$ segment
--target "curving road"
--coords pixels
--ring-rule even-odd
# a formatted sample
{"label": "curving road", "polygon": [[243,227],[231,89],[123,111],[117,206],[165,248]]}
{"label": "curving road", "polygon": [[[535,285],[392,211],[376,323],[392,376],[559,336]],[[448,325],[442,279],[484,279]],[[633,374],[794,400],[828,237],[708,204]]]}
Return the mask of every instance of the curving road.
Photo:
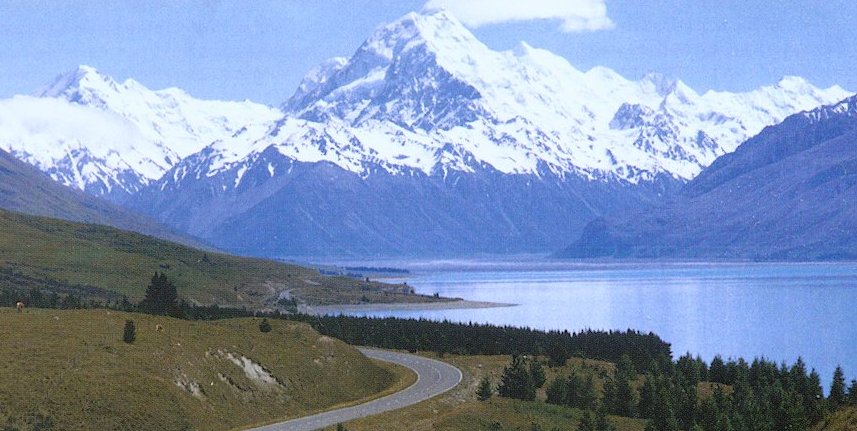
{"label": "curving road", "polygon": [[367,357],[397,364],[412,369],[417,375],[417,382],[402,391],[359,405],[330,411],[252,429],[247,431],[311,431],[364,417],[405,407],[428,399],[452,389],[460,383],[462,376],[460,369],[446,363],[409,354],[366,348],[358,348]]}

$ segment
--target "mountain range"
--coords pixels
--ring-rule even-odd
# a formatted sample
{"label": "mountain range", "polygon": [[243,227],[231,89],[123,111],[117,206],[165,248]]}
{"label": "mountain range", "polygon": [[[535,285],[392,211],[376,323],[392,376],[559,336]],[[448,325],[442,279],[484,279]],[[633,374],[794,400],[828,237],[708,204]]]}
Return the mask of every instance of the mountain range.
{"label": "mountain range", "polygon": [[857,97],[851,97],[839,103],[790,116],[780,124],[768,127],[742,145],[733,153],[721,157],[687,185],[667,203],[644,212],[592,221],[578,240],[559,254],[563,257],[703,258],[773,260],[828,260],[857,258],[857,215],[854,211],[857,191]]}
{"label": "mountain range", "polygon": [[721,156],[731,153],[745,140],[794,113],[837,102],[852,94],[838,87],[819,89],[799,77],[786,77],[774,85],[743,93],[707,92],[701,95],[680,81],[653,73],[633,82],[602,66],[581,72],[563,58],[523,43],[508,51],[494,51],[482,43],[447,11],[411,13],[378,29],[348,58],[333,58],[309,72],[291,97],[277,108],[246,102],[201,101],[178,89],[151,91],[131,79],[120,83],[85,65],[65,74],[32,95],[0,100],[0,147],[38,167],[58,181],[151,215],[167,224],[229,250],[255,255],[419,255],[542,252],[563,247],[595,218],[619,216],[659,204]]}

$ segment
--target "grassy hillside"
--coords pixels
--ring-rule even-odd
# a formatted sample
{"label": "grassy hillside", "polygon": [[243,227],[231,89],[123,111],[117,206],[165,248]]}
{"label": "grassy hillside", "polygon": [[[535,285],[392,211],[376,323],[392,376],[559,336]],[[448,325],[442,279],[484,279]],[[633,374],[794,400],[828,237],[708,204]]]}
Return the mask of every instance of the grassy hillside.
{"label": "grassy hillside", "polygon": [[831,415],[813,429],[819,431],[852,431],[857,430],[857,407],[847,407]]}
{"label": "grassy hillside", "polygon": [[[302,415],[352,400],[368,397],[396,384],[402,374],[378,366],[344,343],[318,334],[305,324],[271,320],[272,332],[260,333],[258,319],[242,319],[205,323],[103,310],[69,311],[31,309],[21,314],[4,307],[0,312],[0,361],[3,371],[0,381],[0,429],[11,429],[220,430]],[[121,341],[125,319],[133,319],[137,328],[137,339],[132,345]]]}
{"label": "grassy hillside", "polygon": [[[476,394],[478,385],[483,376],[490,376],[493,382],[497,383],[504,367],[509,364],[510,356],[497,356],[472,355],[466,356],[450,355],[440,359],[458,366],[463,372],[462,384],[440,397],[400,410],[346,423],[348,431],[384,430],[389,431],[439,430],[450,431],[474,431],[523,430],[540,429],[544,431],[558,430],[575,430],[582,414],[582,410],[548,404],[543,401],[546,397],[544,389],[540,389],[536,401],[522,401],[494,396],[489,401],[477,401]],[[615,366],[609,362],[571,358],[564,367],[546,368],[548,382],[558,374],[567,375],[573,371],[581,376],[593,375],[597,389],[600,393],[604,376],[613,373]],[[610,416],[609,421],[620,431],[644,431],[646,420]],[[401,417],[408,417],[409,421],[402,421]]]}
{"label": "grassy hillside", "polygon": [[5,151],[0,150],[0,208],[21,213],[52,217],[67,220],[108,225],[123,229],[139,232],[195,246],[203,246],[202,241],[177,232],[147,217],[136,214],[78,190],[61,185],[36,168],[17,159]]}
{"label": "grassy hillside", "polygon": [[403,293],[400,287],[342,277],[326,277],[311,269],[260,259],[242,258],[205,251],[139,234],[127,232],[104,226],[76,223],[0,211],[0,288],[37,288],[60,293],[73,293],[113,300],[119,295],[127,295],[133,302],[141,298],[153,274],[157,271],[164,272],[176,285],[180,296],[192,302],[256,308],[271,306],[280,292],[289,291],[299,300],[312,304],[376,302],[415,302],[437,300],[429,297]]}

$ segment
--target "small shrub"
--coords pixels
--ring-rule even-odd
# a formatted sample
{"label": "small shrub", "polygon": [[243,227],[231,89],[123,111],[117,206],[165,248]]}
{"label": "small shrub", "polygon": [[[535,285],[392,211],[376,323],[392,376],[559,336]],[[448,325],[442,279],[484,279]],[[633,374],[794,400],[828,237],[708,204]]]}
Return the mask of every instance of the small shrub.
{"label": "small shrub", "polygon": [[259,325],[259,330],[264,333],[269,333],[272,329],[272,328],[269,322],[268,322],[266,318],[263,318],[263,319]]}
{"label": "small shrub", "polygon": [[487,375],[481,380],[477,390],[477,397],[479,401],[486,401],[493,396],[494,389],[490,379]]}
{"label": "small shrub", "polygon": [[136,331],[134,322],[131,320],[126,320],[124,327],[123,336],[123,341],[130,344],[134,342],[136,338]]}

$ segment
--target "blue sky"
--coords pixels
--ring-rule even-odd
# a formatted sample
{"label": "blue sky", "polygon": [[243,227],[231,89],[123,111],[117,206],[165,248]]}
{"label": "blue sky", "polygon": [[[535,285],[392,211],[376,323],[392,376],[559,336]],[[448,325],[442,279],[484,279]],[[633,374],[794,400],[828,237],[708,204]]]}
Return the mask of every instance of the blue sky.
{"label": "blue sky", "polygon": [[[132,77],[152,89],[177,86],[200,98],[246,99],[277,105],[289,97],[307,69],[331,56],[350,55],[377,26],[423,6],[426,0],[144,1],[83,1],[7,0],[0,3],[0,97],[31,92],[60,73],[81,64],[89,64],[118,79]],[[599,65],[610,67],[633,80],[652,70],[678,78],[699,91],[710,89],[738,91],[773,83],[785,75],[800,75],[820,86],[838,85],[857,91],[857,25],[857,2],[846,0],[805,1],[661,0],[524,0],[495,0],[489,14],[482,17],[479,3],[488,0],[430,0],[452,5],[483,42],[496,49],[509,49],[521,40],[564,56],[581,71]],[[518,6],[525,1],[532,8],[525,10]],[[534,6],[539,12],[525,17]]]}

